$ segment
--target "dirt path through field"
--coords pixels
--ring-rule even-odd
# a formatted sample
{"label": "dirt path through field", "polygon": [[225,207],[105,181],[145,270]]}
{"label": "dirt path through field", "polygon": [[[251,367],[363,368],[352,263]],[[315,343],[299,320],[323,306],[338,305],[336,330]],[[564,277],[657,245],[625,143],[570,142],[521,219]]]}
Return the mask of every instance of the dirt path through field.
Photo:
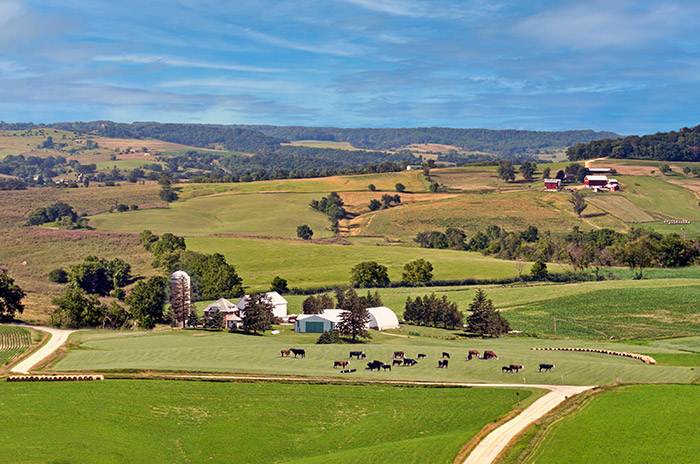
{"label": "dirt path through field", "polygon": [[[541,386],[549,389],[551,392],[537,400],[516,417],[497,428],[483,439],[468,456],[463,464],[491,464],[503,451],[514,438],[528,426],[542,417],[568,398],[593,388],[593,386]],[[488,385],[494,387],[499,385]]]}
{"label": "dirt path through field", "polygon": [[34,367],[50,355],[66,342],[70,334],[74,332],[73,330],[65,330],[38,326],[24,325],[16,324],[19,326],[49,333],[51,338],[39,349],[10,369],[10,372],[14,373],[27,374]]}

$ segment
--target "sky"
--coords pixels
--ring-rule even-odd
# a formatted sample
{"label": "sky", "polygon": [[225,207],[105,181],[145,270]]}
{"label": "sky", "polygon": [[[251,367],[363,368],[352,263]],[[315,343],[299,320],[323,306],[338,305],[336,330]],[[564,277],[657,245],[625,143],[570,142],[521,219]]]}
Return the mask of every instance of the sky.
{"label": "sky", "polygon": [[0,0],[0,119],[9,122],[47,122],[100,120],[361,127],[412,127],[439,126],[469,128],[552,130],[585,129],[610,130],[623,134],[644,134],[700,125],[700,3],[695,1],[399,0],[118,0]]}

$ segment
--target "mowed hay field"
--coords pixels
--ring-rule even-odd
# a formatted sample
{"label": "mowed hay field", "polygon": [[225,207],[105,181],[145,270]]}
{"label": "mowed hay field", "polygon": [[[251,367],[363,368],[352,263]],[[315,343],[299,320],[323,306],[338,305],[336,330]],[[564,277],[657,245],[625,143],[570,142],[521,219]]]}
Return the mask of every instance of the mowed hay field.
{"label": "mowed hay field", "polygon": [[[401,281],[403,266],[410,261],[421,258],[428,260],[434,265],[434,279],[504,278],[518,276],[516,262],[496,259],[472,252],[424,249],[411,247],[358,245],[326,245],[310,243],[300,240],[278,240],[226,237],[188,237],[186,241],[188,249],[204,253],[222,253],[229,263],[234,264],[245,285],[255,290],[268,290],[272,278],[278,275],[288,280],[290,287],[307,287],[330,286],[349,283],[351,268],[362,261],[375,261],[388,267],[391,281]],[[550,265],[550,272],[556,272],[562,269],[556,265]],[[532,265],[526,262],[526,270]]]}
{"label": "mowed hay field", "polygon": [[526,305],[505,312],[511,326],[529,334],[540,336],[554,336],[554,326],[556,317],[556,335],[561,337],[605,339],[641,339],[695,335],[700,334],[700,311],[697,303],[700,298],[700,286],[695,285],[681,286],[673,286],[672,282],[664,281],[665,286],[654,288],[641,287],[637,288],[607,288],[580,295],[571,295]]}
{"label": "mowed hay field", "polygon": [[[620,343],[571,340],[539,340],[523,337],[509,337],[491,340],[478,338],[468,339],[461,337],[451,340],[433,337],[429,330],[423,337],[414,334],[424,332],[419,328],[410,332],[410,337],[396,337],[372,331],[372,340],[361,345],[351,344],[317,345],[318,334],[293,333],[292,326],[277,326],[281,334],[258,336],[224,332],[207,332],[198,330],[145,332],[85,331],[72,335],[70,345],[72,349],[49,369],[55,372],[99,371],[103,372],[128,370],[210,372],[267,375],[287,375],[347,379],[407,380],[545,384],[598,385],[616,381],[635,382],[690,383],[700,378],[700,369],[682,365],[646,365],[635,359],[594,353],[532,350],[533,347],[586,347],[645,353],[683,354],[680,348],[652,344],[637,346]],[[394,351],[404,351],[409,358],[423,352],[428,356],[413,367],[394,366],[390,372],[365,371],[366,362],[376,359],[390,364]],[[358,369],[355,373],[343,374],[332,366],[335,360],[347,360],[350,350],[362,350],[368,355],[365,361],[352,360],[349,367]],[[466,360],[468,349],[493,350],[500,356],[499,360]],[[281,357],[280,351],[292,347],[306,349],[306,358]],[[520,364],[526,368],[518,374],[502,373],[501,365]],[[439,369],[436,364],[442,352],[449,352],[451,357],[448,369]],[[554,363],[557,367],[548,373],[537,372],[538,363]],[[682,348],[699,347],[698,338],[689,340]]]}
{"label": "mowed hay field", "polygon": [[636,385],[619,387],[594,396],[582,406],[554,423],[535,449],[508,462],[551,464],[567,463],[574,464],[613,462],[633,464],[650,463],[698,463],[697,451],[700,447],[700,385]]}
{"label": "mowed hay field", "polygon": [[[163,381],[153,380],[107,380],[95,382],[28,383],[1,383],[0,391],[5,406],[0,410],[2,421],[13,424],[0,435],[0,462],[73,462],[140,463],[147,462],[268,463],[272,462],[337,463],[372,462],[397,463],[452,463],[461,448],[487,424],[503,416],[516,407],[516,395],[512,389],[417,388],[413,387]],[[518,388],[523,407],[540,396],[543,392]]]}

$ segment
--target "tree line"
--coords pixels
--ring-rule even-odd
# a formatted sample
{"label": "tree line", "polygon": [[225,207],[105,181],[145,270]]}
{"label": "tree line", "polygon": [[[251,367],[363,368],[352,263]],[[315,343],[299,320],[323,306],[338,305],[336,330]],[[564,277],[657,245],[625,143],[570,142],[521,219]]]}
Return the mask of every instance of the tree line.
{"label": "tree line", "polygon": [[572,161],[603,157],[622,159],[632,158],[637,159],[646,159],[664,161],[682,161],[693,162],[700,161],[700,125],[690,128],[684,127],[678,131],[662,132],[641,136],[629,136],[621,138],[608,138],[600,140],[595,140],[585,143],[579,143],[567,149],[567,158]]}

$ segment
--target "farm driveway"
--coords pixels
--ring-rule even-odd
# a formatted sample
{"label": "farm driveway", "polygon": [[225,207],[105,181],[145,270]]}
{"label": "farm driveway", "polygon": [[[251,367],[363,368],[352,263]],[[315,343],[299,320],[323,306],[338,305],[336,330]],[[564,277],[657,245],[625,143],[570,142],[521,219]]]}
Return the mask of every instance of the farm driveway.
{"label": "farm driveway", "polygon": [[[541,386],[550,390],[548,394],[537,400],[516,417],[497,428],[483,439],[468,456],[464,464],[491,464],[513,439],[528,426],[546,414],[568,398],[595,387],[592,386]],[[491,387],[504,386],[508,385],[488,385]]]}
{"label": "farm driveway", "polygon": [[36,365],[50,355],[62,345],[65,343],[69,335],[75,331],[69,330],[64,330],[39,326],[21,325],[23,327],[29,328],[49,333],[50,334],[50,338],[45,345],[10,369],[10,372],[14,373],[27,374]]}

